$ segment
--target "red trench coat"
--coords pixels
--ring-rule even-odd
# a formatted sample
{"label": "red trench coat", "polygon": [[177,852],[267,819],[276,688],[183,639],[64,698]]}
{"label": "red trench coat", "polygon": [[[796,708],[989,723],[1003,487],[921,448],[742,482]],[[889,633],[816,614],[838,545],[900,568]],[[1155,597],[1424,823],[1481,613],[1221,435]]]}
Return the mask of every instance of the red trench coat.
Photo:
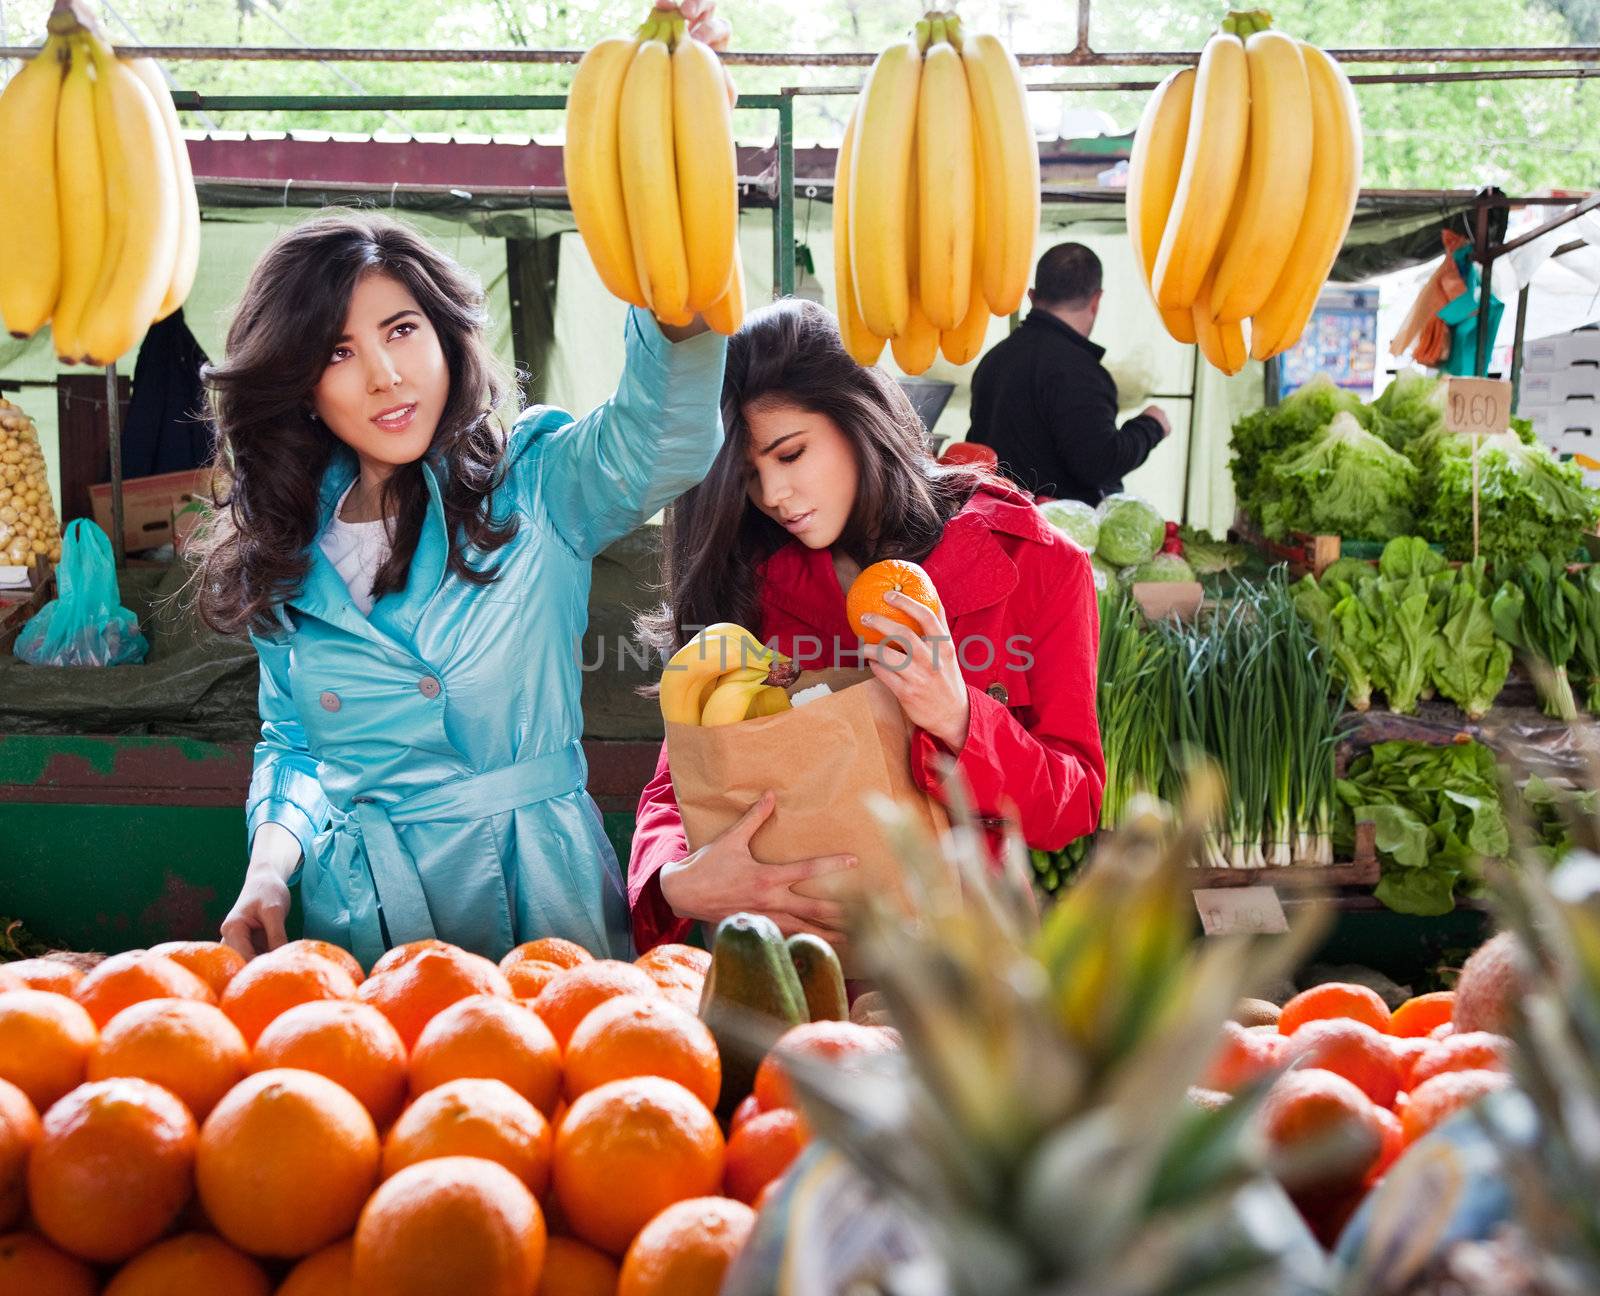
{"label": "red trench coat", "polygon": [[[1030,847],[1055,850],[1097,828],[1106,771],[1095,711],[1099,611],[1089,557],[1045,522],[1026,495],[996,483],[980,489],[947,526],[938,544],[924,562],[945,610],[971,700],[969,736],[957,759],[982,818],[1013,821]],[[791,541],[766,561],[761,570],[761,639],[793,657],[802,668],[852,664],[861,644],[849,627],[830,552]],[[660,893],[658,870],[689,853],[663,745],[657,771],[641,796],[629,867],[629,896],[635,940],[640,952],[662,942],[684,940],[692,924],[674,914]],[[912,741],[913,775],[924,791],[940,796],[933,759],[945,746],[920,730]]]}

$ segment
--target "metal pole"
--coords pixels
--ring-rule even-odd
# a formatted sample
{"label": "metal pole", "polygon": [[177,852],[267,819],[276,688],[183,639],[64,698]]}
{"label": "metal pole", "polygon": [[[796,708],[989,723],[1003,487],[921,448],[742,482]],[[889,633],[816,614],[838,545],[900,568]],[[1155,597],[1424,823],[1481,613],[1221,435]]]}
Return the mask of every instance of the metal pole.
{"label": "metal pole", "polygon": [[125,565],[124,528],[124,503],[123,492],[120,400],[116,367],[113,363],[105,369],[108,421],[108,447],[111,494],[111,539],[116,566],[120,569]]}
{"label": "metal pole", "polygon": [[1073,54],[1087,54],[1091,52],[1090,43],[1090,33],[1092,0],[1078,0],[1077,29],[1077,42]]}
{"label": "metal pole", "polygon": [[778,191],[774,219],[775,254],[777,262],[776,288],[778,297],[791,296],[795,289],[795,271],[796,261],[794,239],[795,194],[794,107],[793,98],[785,95],[778,106]]}
{"label": "metal pole", "polygon": [[1481,267],[1480,291],[1474,374],[1480,378],[1486,375],[1489,349],[1490,283],[1495,252],[1489,248],[1488,223],[1488,210],[1492,200],[1480,196],[1475,219],[1475,233],[1476,251]]}
{"label": "metal pole", "polygon": [[1520,397],[1520,386],[1523,368],[1525,328],[1531,285],[1524,285],[1519,292],[1516,313],[1511,366],[1512,398],[1511,407],[1514,413],[1518,408]]}

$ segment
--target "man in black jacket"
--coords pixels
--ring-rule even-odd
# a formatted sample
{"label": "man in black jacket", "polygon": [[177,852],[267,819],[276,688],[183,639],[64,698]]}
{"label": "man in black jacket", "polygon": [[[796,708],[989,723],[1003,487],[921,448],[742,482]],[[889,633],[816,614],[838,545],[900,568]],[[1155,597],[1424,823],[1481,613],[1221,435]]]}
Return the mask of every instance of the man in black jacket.
{"label": "man in black jacket", "polygon": [[1029,296],[1033,308],[1018,329],[984,356],[972,379],[971,426],[967,440],[993,448],[1006,475],[1040,496],[1077,499],[1093,504],[1122,489],[1122,476],[1141,465],[1171,429],[1166,413],[1153,404],[1118,428],[1117,386],[1101,362],[1105,349],[1089,341],[1102,296],[1102,267],[1094,252],[1079,243],[1062,243],[1048,250],[1040,260]]}

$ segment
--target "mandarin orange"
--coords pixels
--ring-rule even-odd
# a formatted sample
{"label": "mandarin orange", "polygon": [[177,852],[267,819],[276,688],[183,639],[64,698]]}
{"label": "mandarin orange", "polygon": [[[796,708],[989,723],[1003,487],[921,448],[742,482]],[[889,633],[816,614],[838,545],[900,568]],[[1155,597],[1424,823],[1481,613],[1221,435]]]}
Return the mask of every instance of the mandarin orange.
{"label": "mandarin orange", "polygon": [[497,1079],[457,1079],[426,1091],[407,1108],[383,1142],[382,1172],[386,1179],[417,1163],[442,1157],[469,1156],[495,1161],[516,1175],[537,1196],[544,1196],[550,1181],[553,1136],[548,1121],[528,1100]]}
{"label": "mandarin orange", "polygon": [[125,1075],[145,1079],[170,1091],[186,1104],[197,1122],[202,1122],[214,1106],[247,1072],[250,1051],[237,1027],[216,1005],[181,999],[161,999],[139,1002],[118,1013],[105,1027],[88,1059],[87,1078],[94,1081]]}
{"label": "mandarin orange", "polygon": [[383,1014],[370,1005],[344,1000],[318,1000],[299,1004],[280,1015],[261,1032],[251,1058],[250,1069],[296,1068],[321,1075],[340,1085],[362,1103],[380,1131],[393,1123],[405,1105],[408,1088],[407,1055],[399,1034]]}
{"label": "mandarin orange", "polygon": [[543,1020],[526,1005],[490,995],[475,995],[457,1002],[434,1017],[423,1030],[413,1049],[409,1067],[411,1093],[414,1097],[452,1080],[468,1078],[495,1079],[504,1082],[547,1116],[553,1113],[562,1088],[562,1059],[559,1047]]}

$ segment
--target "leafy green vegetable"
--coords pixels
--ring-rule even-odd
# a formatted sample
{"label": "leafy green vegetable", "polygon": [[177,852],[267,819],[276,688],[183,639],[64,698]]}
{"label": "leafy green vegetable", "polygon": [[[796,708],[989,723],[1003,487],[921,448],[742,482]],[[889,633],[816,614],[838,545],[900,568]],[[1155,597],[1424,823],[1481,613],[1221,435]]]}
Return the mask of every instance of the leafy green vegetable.
{"label": "leafy green vegetable", "polygon": [[1246,546],[1217,540],[1209,532],[1180,526],[1179,537],[1184,549],[1184,556],[1197,575],[1213,575],[1233,570],[1247,561],[1250,552]]}
{"label": "leafy green vegetable", "polygon": [[1353,848],[1355,822],[1370,819],[1377,827],[1377,844],[1383,875],[1375,895],[1396,912],[1433,915],[1450,911],[1457,890],[1473,891],[1478,885],[1477,861],[1504,856],[1509,849],[1509,833],[1500,793],[1494,753],[1479,743],[1462,743],[1443,746],[1404,742],[1380,743],[1351,763],[1348,776],[1337,783],[1336,845]]}
{"label": "leafy green vegetable", "polygon": [[1400,373],[1371,405],[1371,430],[1394,449],[1405,452],[1412,443],[1441,424],[1444,410],[1445,384],[1440,380],[1416,369],[1408,368]]}
{"label": "leafy green vegetable", "polygon": [[[1514,432],[1483,438],[1479,458],[1479,551],[1500,571],[1517,565],[1537,554],[1562,562],[1570,558],[1583,532],[1593,530],[1600,517],[1600,494],[1583,485],[1581,469],[1575,464],[1562,464],[1543,446],[1525,444]],[[1413,452],[1422,468],[1425,508],[1421,522],[1424,535],[1443,545],[1448,557],[1463,561],[1472,558],[1472,440],[1439,430],[1423,438]]]}
{"label": "leafy green vegetable", "polygon": [[1319,579],[1325,586],[1330,582],[1343,582],[1353,587],[1357,586],[1361,581],[1374,575],[1376,570],[1373,564],[1357,558],[1342,557],[1326,568]]}
{"label": "leafy green vegetable", "polygon": [[1419,480],[1416,468],[1407,458],[1364,429],[1354,414],[1342,412],[1311,442],[1292,453],[1276,457],[1266,470],[1263,486],[1269,496],[1261,510],[1261,524],[1268,537],[1281,538],[1295,531],[1338,534],[1350,537],[1383,539],[1412,532]]}
{"label": "leafy green vegetable", "polygon": [[1539,839],[1534,852],[1552,867],[1566,858],[1578,844],[1574,831],[1575,823],[1592,822],[1600,806],[1600,789],[1590,788],[1574,789],[1549,782],[1537,776],[1531,776],[1521,790],[1520,797],[1523,815]]}
{"label": "leafy green vegetable", "polygon": [[1517,649],[1533,674],[1545,713],[1570,723],[1578,713],[1566,670],[1577,646],[1578,624],[1572,612],[1578,595],[1561,565],[1552,563],[1540,553],[1528,558],[1516,572],[1514,580],[1503,585],[1492,601],[1491,613],[1497,635]]}
{"label": "leafy green vegetable", "polygon": [[1385,694],[1390,709],[1398,714],[1412,714],[1430,683],[1434,657],[1437,618],[1426,577],[1417,576],[1407,579],[1382,578],[1366,581],[1355,595],[1369,616],[1376,635],[1366,646],[1374,686]]}
{"label": "leafy green vegetable", "polygon": [[1095,551],[1099,532],[1099,517],[1093,506],[1078,500],[1051,500],[1039,506],[1040,512],[1052,526],[1091,554]]}
{"label": "leafy green vegetable", "polygon": [[1189,582],[1195,580],[1195,573],[1186,560],[1176,554],[1158,553],[1155,557],[1133,568],[1129,584],[1149,582],[1160,583]]}
{"label": "leafy green vegetable", "polygon": [[1260,497],[1261,478],[1270,457],[1306,444],[1326,428],[1338,412],[1349,412],[1364,420],[1370,417],[1357,396],[1336,386],[1327,375],[1319,375],[1276,405],[1246,415],[1235,424],[1232,439],[1233,455],[1230,462],[1238,502],[1250,517],[1260,518],[1262,501]]}
{"label": "leafy green vegetable", "polygon": [[1576,629],[1574,654],[1571,660],[1571,668],[1576,671],[1584,689],[1585,706],[1589,712],[1600,715],[1600,567],[1590,566],[1580,578],[1568,580],[1566,590]]}
{"label": "leafy green vegetable", "polygon": [[[1364,644],[1370,640],[1360,607],[1349,587],[1330,580],[1328,572],[1320,584],[1309,576],[1300,581],[1291,591],[1297,611],[1310,627],[1330,664],[1332,678],[1344,686],[1349,705],[1359,713],[1370,708],[1372,681],[1363,652]],[[1353,605],[1343,616],[1339,610],[1346,599]]]}
{"label": "leafy green vegetable", "polygon": [[1097,555],[1091,557],[1091,564],[1096,591],[1102,594],[1117,587],[1118,579],[1118,570],[1107,563]]}
{"label": "leafy green vegetable", "polygon": [[1489,710],[1505,685],[1512,657],[1512,647],[1495,634],[1485,562],[1481,560],[1463,565],[1443,586],[1443,622],[1432,661],[1432,681],[1439,694],[1457,704],[1473,720],[1481,719]]}
{"label": "leafy green vegetable", "polygon": [[1108,496],[1099,506],[1100,525],[1096,553],[1113,567],[1135,566],[1152,558],[1160,551],[1165,540],[1166,528],[1165,520],[1154,507],[1139,497],[1127,494]]}

